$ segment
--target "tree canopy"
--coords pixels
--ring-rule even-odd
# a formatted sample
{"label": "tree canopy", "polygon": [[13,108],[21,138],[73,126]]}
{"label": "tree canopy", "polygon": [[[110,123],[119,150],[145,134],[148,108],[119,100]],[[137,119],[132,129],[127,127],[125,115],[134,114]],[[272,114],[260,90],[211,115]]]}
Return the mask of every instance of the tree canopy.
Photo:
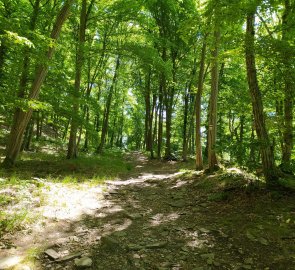
{"label": "tree canopy", "polygon": [[211,171],[226,163],[243,166],[251,170],[262,170],[268,183],[275,183],[281,172],[290,173],[294,170],[293,127],[295,31],[295,4],[293,0],[240,1],[224,0],[150,0],[122,1],[70,0],[66,1],[24,0],[19,1],[3,0],[0,4],[0,93],[1,144],[6,147],[5,166],[11,166],[16,162],[20,152],[35,149],[37,142],[54,143],[62,147],[67,158],[76,158],[81,151],[100,154],[107,148],[120,148],[147,151],[151,158],[162,158],[166,160],[196,158],[196,168],[203,169],[203,162]]}

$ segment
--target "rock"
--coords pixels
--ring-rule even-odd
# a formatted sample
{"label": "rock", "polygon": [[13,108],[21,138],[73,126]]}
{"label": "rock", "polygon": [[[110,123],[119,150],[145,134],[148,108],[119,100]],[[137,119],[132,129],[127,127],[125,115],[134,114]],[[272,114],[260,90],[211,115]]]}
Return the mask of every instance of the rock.
{"label": "rock", "polygon": [[203,233],[208,233],[211,231],[205,228],[199,228],[199,231]]}
{"label": "rock", "polygon": [[59,259],[60,256],[59,253],[58,254],[55,250],[51,249],[47,249],[44,253],[48,256],[50,257],[48,258],[55,260]]}
{"label": "rock", "polygon": [[76,267],[80,268],[84,268],[91,267],[92,265],[92,259],[88,257],[83,257],[79,259],[75,259],[74,263],[75,262]]}
{"label": "rock", "polygon": [[81,256],[82,254],[82,252],[75,252],[77,253],[73,253],[66,256],[60,258],[55,261],[57,262],[62,262],[70,260]]}
{"label": "rock", "polygon": [[173,201],[169,203],[170,206],[178,208],[181,208],[186,206],[186,202],[182,200],[175,200],[177,201]]}
{"label": "rock", "polygon": [[140,259],[142,257],[138,254],[134,254],[133,257],[135,259]]}
{"label": "rock", "polygon": [[161,242],[157,242],[145,245],[145,248],[150,249],[162,248],[166,246],[167,244],[168,243],[163,241]]}
{"label": "rock", "polygon": [[80,242],[79,238],[76,236],[71,236],[70,235],[69,240],[75,242]]}
{"label": "rock", "polygon": [[10,268],[16,265],[21,262],[23,258],[19,256],[10,256],[12,257],[8,257],[2,258],[0,260],[0,270],[2,270]]}
{"label": "rock", "polygon": [[128,243],[127,248],[132,251],[137,251],[143,249],[143,247],[139,245],[135,244],[129,244]]}

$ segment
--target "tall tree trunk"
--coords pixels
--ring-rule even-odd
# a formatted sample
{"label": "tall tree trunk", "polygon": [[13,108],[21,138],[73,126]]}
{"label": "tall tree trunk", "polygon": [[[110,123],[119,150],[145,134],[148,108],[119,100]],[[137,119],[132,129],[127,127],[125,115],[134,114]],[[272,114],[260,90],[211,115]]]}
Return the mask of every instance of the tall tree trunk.
{"label": "tall tree trunk", "polygon": [[293,146],[293,113],[294,85],[292,79],[293,76],[292,71],[293,59],[289,56],[293,53],[289,51],[289,46],[288,41],[290,38],[290,30],[293,29],[291,25],[290,19],[291,11],[292,11],[291,7],[290,0],[285,0],[284,3],[285,7],[284,12],[282,18],[282,41],[285,46],[283,46],[282,61],[284,65],[284,118],[283,141],[282,166],[284,171],[290,171],[291,154]]}
{"label": "tall tree trunk", "polygon": [[201,57],[199,73],[198,80],[198,89],[197,91],[195,104],[196,108],[196,170],[202,170],[203,168],[202,146],[201,137],[201,100],[203,89],[205,71],[205,67],[206,49],[206,37],[205,35],[201,52]]}
{"label": "tall tree trunk", "polygon": [[158,128],[157,145],[157,158],[160,159],[161,159],[162,142],[163,132],[163,84],[165,84],[164,79],[165,81],[165,77],[163,80],[163,75],[160,79],[159,96],[158,102],[159,101],[158,107],[159,105],[158,122]]}
{"label": "tall tree trunk", "polygon": [[82,70],[84,59],[84,52],[85,36],[86,30],[87,8],[87,0],[83,0],[82,5],[80,17],[79,40],[76,61],[76,71],[75,76],[74,93],[73,95],[74,99],[72,112],[71,125],[70,134],[67,153],[67,158],[69,159],[77,157],[77,133],[78,125],[79,105],[79,101],[81,80]]}
{"label": "tall tree trunk", "polygon": [[247,76],[248,82],[252,103],[254,119],[255,127],[257,136],[260,143],[260,150],[262,161],[263,171],[266,181],[268,185],[273,185],[277,179],[275,167],[274,158],[273,152],[271,147],[265,123],[263,108],[263,104],[261,94],[258,83],[257,76],[255,61],[255,52],[254,47],[255,31],[254,27],[255,17],[255,10],[249,11],[247,15],[247,22],[245,42],[245,50],[246,58]]}
{"label": "tall tree trunk", "polygon": [[[220,31],[216,20],[215,24],[214,37],[214,48],[212,52],[212,58],[211,81],[211,90],[210,99],[209,112],[208,135],[208,163],[210,172],[214,171],[218,168],[218,164],[216,152],[216,145],[217,123],[217,100],[218,96],[219,76],[218,61],[219,49]],[[214,19],[217,20],[217,18]]]}
{"label": "tall tree trunk", "polygon": [[189,98],[190,94],[189,92],[190,90],[188,85],[185,86],[184,100],[184,104],[183,121],[183,138],[182,153],[182,159],[183,161],[187,161],[187,151],[188,145],[187,141],[188,141],[187,127],[189,107]]}
{"label": "tall tree trunk", "polygon": [[151,149],[151,143],[150,136],[151,132],[150,131],[152,128],[150,119],[151,117],[151,74],[151,68],[149,68],[146,75],[145,82],[145,134],[144,132],[145,137],[145,141],[146,151],[150,151]]}
{"label": "tall tree trunk", "polygon": [[154,115],[154,121],[153,136],[153,144],[157,143],[155,144],[157,144],[158,140],[158,117],[159,105],[159,101],[157,105],[157,99],[159,98],[156,98],[156,103]]}
{"label": "tall tree trunk", "polygon": [[123,97],[122,104],[121,115],[119,119],[119,127],[118,134],[116,142],[116,146],[120,148],[122,148],[123,140],[123,136],[124,120],[124,115],[125,101],[125,97]]}
{"label": "tall tree trunk", "polygon": [[102,127],[101,138],[100,143],[97,149],[97,153],[102,153],[105,143],[107,133],[108,129],[109,117],[112,99],[113,93],[115,87],[116,81],[117,83],[118,72],[120,65],[120,57],[118,56],[116,61],[116,65],[114,74],[111,86],[110,85],[109,93],[107,98],[106,105],[104,113],[103,123]]}
{"label": "tall tree trunk", "polygon": [[[32,108],[27,111],[17,111],[14,115],[13,122],[9,136],[7,145],[6,150],[6,156],[3,162],[4,167],[9,167],[14,165],[19,153],[21,146],[24,132],[32,115]],[[33,99],[38,99],[39,94],[40,90],[45,78],[48,71],[48,63],[44,63],[38,67],[36,73],[28,98],[32,100]],[[67,0],[64,4],[58,15],[56,20],[52,31],[50,37],[53,40],[57,40],[60,34],[62,27],[68,16],[70,11],[70,8],[74,0]],[[51,60],[53,56],[55,50],[55,46],[49,46],[46,55],[47,60]]]}
{"label": "tall tree trunk", "polygon": [[[172,85],[168,87],[166,85],[166,77],[165,79],[163,91],[166,110],[166,134],[165,155],[165,159],[170,160],[174,158],[172,154],[171,147],[172,127],[172,119],[173,107],[175,91],[176,79],[176,62],[177,52],[171,52],[172,70]],[[167,57],[165,56],[162,58],[164,59]]]}
{"label": "tall tree trunk", "polygon": [[[152,106],[151,113],[149,121],[150,122],[149,125],[150,127],[148,135],[148,139],[150,146],[150,156],[152,160],[154,157],[153,144],[154,146],[153,131],[153,123],[154,113],[156,110],[156,106],[157,98],[155,94],[153,94],[152,102]],[[156,119],[155,120],[156,122]],[[156,123],[155,124],[156,126]]]}

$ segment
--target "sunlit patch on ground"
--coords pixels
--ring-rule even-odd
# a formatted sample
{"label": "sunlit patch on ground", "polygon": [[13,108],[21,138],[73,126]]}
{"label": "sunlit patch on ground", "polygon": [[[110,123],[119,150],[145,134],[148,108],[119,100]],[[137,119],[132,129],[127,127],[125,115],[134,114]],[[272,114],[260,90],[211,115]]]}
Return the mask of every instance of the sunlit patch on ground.
{"label": "sunlit patch on ground", "polygon": [[92,215],[95,210],[100,208],[103,206],[103,202],[102,187],[96,187],[90,188],[85,185],[77,185],[74,187],[69,187],[64,185],[60,183],[51,183],[48,190],[45,189],[43,196],[47,197],[46,198],[46,204],[39,209],[43,216],[47,218],[51,218],[61,220],[77,220],[84,214]]}
{"label": "sunlit patch on ground", "polygon": [[151,226],[157,226],[161,224],[167,223],[168,222],[177,220],[179,218],[179,214],[178,213],[174,213],[166,214],[159,213],[151,217]]}

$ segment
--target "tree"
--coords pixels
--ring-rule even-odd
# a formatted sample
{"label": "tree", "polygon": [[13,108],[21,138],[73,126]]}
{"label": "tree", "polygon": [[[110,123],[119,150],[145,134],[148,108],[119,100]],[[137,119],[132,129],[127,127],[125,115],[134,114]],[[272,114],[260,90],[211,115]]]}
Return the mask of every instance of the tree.
{"label": "tree", "polygon": [[218,23],[218,19],[215,13],[214,24],[214,47],[212,51],[211,76],[211,91],[209,105],[209,111],[208,134],[208,160],[209,170],[212,171],[216,170],[218,167],[218,162],[216,152],[216,145],[217,123],[217,103],[219,83],[219,68],[218,61],[219,53],[220,31]]}
{"label": "tree", "polygon": [[[3,162],[4,167],[8,167],[14,165],[19,153],[21,146],[24,132],[27,126],[33,112],[32,108],[28,108],[27,112],[21,109],[17,109],[14,115],[13,122],[8,140],[8,143],[6,149],[6,156]],[[67,0],[64,4],[59,13],[57,17],[51,33],[50,37],[53,41],[57,40],[60,34],[63,25],[69,14],[70,10],[73,0]],[[47,73],[48,69],[48,64],[44,63],[38,67],[32,87],[28,97],[29,100],[37,100],[42,85]],[[47,50],[46,55],[47,60],[50,60],[53,56],[55,48],[54,46],[50,45]]]}
{"label": "tree", "polygon": [[277,177],[274,160],[273,151],[271,147],[265,123],[265,119],[264,115],[262,98],[258,83],[255,61],[255,51],[254,46],[255,30],[254,25],[256,8],[251,8],[247,14],[247,21],[245,43],[246,66],[247,68],[247,76],[250,94],[251,96],[254,119],[255,127],[257,136],[259,140],[260,146],[260,150],[262,161],[263,171],[266,181],[268,185],[272,185],[276,183]]}
{"label": "tree", "polygon": [[283,169],[290,172],[291,153],[293,146],[293,111],[294,89],[294,84],[293,80],[294,76],[292,73],[292,58],[289,56],[293,54],[292,53],[288,44],[289,40],[292,35],[291,31],[292,27],[292,14],[294,14],[295,6],[294,1],[292,5],[290,0],[284,0],[284,10],[282,18],[282,41],[283,45],[282,52],[282,60],[284,67],[284,121],[283,138],[282,161]]}
{"label": "tree", "polygon": [[69,141],[68,146],[67,157],[68,159],[77,157],[77,133],[78,125],[79,103],[80,89],[81,81],[81,77],[82,69],[84,61],[84,48],[86,28],[87,18],[87,0],[83,0],[81,10],[80,17],[79,36],[77,52],[76,61],[75,83],[74,84],[74,96],[73,109],[71,121],[71,125]]}
{"label": "tree", "polygon": [[204,80],[205,66],[206,48],[207,46],[206,41],[206,37],[205,35],[201,52],[200,64],[198,80],[198,84],[196,98],[196,170],[202,170],[203,168],[202,148],[201,135],[201,100],[203,89]]}

